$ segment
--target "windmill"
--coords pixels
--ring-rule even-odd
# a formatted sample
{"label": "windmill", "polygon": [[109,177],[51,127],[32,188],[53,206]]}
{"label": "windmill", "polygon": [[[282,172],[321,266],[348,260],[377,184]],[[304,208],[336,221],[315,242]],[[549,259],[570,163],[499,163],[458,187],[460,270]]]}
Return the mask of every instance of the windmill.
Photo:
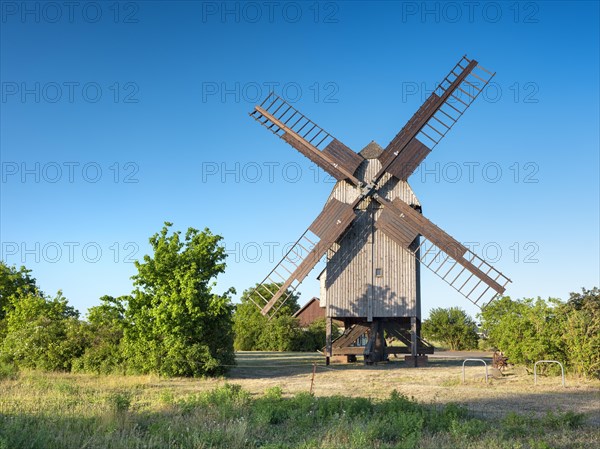
{"label": "windmill", "polygon": [[[322,211],[251,295],[263,315],[274,316],[320,260],[326,256],[326,266],[319,277],[321,284],[321,304],[325,306],[327,329],[326,357],[345,355],[350,361],[360,354],[368,364],[387,359],[389,354],[411,354],[406,358],[416,365],[434,351],[433,347],[420,337],[421,304],[420,291],[420,271],[422,264],[480,308],[503,294],[510,279],[422,215],[420,204],[406,180],[443,138],[495,75],[464,55],[384,150],[373,142],[357,154],[273,92],[250,113],[253,118],[335,178],[337,182]],[[344,333],[332,342],[331,329],[333,320],[344,323]],[[405,346],[386,346],[385,336],[394,336]],[[365,334],[369,338],[364,346],[356,344]]]}

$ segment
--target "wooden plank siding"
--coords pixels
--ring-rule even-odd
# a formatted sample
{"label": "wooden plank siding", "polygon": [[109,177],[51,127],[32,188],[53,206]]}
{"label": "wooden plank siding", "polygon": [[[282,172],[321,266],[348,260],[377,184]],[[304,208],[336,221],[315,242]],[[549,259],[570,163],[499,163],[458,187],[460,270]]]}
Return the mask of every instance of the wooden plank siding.
{"label": "wooden plank siding", "polygon": [[[390,317],[417,316],[418,312],[417,302],[416,261],[412,255],[373,225],[383,211],[380,205],[369,198],[363,201],[356,212],[356,220],[343,237],[329,252],[325,272],[320,276],[321,286],[321,301],[325,303],[327,316],[337,318],[363,317],[368,319]],[[387,174],[378,183],[378,194],[388,200],[399,198],[408,203],[418,205],[418,200],[407,183]],[[331,202],[335,200],[348,204],[353,202],[359,196],[359,190],[346,181],[340,181],[335,186],[329,198]],[[359,180],[369,180],[381,169],[381,162],[377,159],[365,159],[354,174]],[[381,269],[381,276],[376,275],[376,269]]]}

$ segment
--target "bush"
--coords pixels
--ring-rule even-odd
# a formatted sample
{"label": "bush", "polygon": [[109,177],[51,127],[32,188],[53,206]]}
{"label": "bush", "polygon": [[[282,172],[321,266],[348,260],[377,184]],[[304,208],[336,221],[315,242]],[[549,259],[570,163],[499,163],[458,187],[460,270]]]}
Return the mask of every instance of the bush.
{"label": "bush", "polygon": [[559,308],[562,318],[562,340],[564,344],[564,351],[568,356],[567,360],[569,365],[573,367],[576,373],[585,376],[590,376],[600,378],[600,291],[597,287],[590,290],[582,289],[582,293],[571,293],[568,302]]}
{"label": "bush", "polygon": [[8,363],[6,362],[0,361],[0,380],[9,379],[15,379],[18,375],[18,370],[16,366],[12,363]]}
{"label": "bush", "polygon": [[481,313],[484,328],[491,344],[504,352],[512,363],[532,365],[535,361],[546,359],[565,361],[565,355],[562,348],[560,322],[552,303],[556,304],[558,300],[545,301],[540,298],[513,301],[510,297],[504,297],[488,305]]}
{"label": "bush", "polygon": [[[8,313],[13,307],[11,300],[14,298],[27,296],[29,294],[38,294],[42,295],[36,284],[36,280],[31,275],[31,271],[22,265],[18,270],[15,266],[9,266],[4,262],[0,260],[0,322],[3,321]],[[0,339],[3,334],[0,328]]]}
{"label": "bush", "polygon": [[298,300],[298,295],[291,293],[285,304],[281,307],[276,317],[270,320],[261,314],[260,309],[256,306],[272,298],[273,294],[279,290],[280,284],[273,283],[265,286],[256,285],[244,291],[240,299],[240,303],[236,305],[233,321],[233,328],[235,336],[234,343],[235,350],[248,351],[254,350],[273,351],[287,351],[298,350],[300,330],[297,320],[290,317],[299,309]]}
{"label": "bush", "polygon": [[260,335],[257,343],[259,350],[274,351],[294,351],[299,350],[300,342],[302,331],[299,326],[298,319],[287,315],[279,315],[266,323]]}
{"label": "bush", "polygon": [[73,370],[103,374],[107,374],[122,370],[123,358],[121,344],[125,326],[125,312],[129,297],[114,298],[107,295],[100,298],[101,305],[89,308],[87,317],[89,338],[89,345],[82,356],[73,362]]}
{"label": "bush", "polygon": [[7,314],[6,335],[2,344],[2,349],[0,360],[4,363],[11,363],[20,368],[47,370],[69,371],[72,365],[72,361],[82,355],[87,344],[86,324],[78,320],[78,312],[68,305],[66,298],[59,292],[55,298],[49,299],[39,293],[29,294],[23,297],[13,297],[11,301],[12,306]]}
{"label": "bush", "polygon": [[449,309],[436,308],[431,311],[429,318],[423,321],[422,328],[423,337],[449,345],[451,350],[460,350],[477,348],[478,340],[477,327],[472,318],[467,315],[465,311],[457,307],[447,308]]}
{"label": "bush", "polygon": [[[546,301],[540,298],[535,299],[529,298],[514,301],[509,297],[505,297],[488,305],[481,313],[482,323],[490,344],[504,352],[512,363],[532,366],[536,361],[546,359],[560,361],[580,375],[587,376],[600,377],[600,289],[594,288],[590,290],[582,289],[582,293],[571,293],[570,298],[566,303],[559,300],[550,298]],[[543,366],[541,369],[559,373],[559,369],[555,366],[549,367]]]}
{"label": "bush", "polygon": [[[319,318],[312,322],[299,336],[299,340],[297,346],[297,351],[308,351],[310,352],[322,350],[326,344],[326,319],[324,318]],[[337,338],[340,334],[338,327],[332,324],[332,339]]]}
{"label": "bush", "polygon": [[[315,351],[320,350],[325,346],[326,330],[326,323],[325,318],[317,319],[305,329],[301,328],[298,320],[292,316],[299,308],[297,295],[291,294],[274,318],[269,319],[261,314],[256,304],[263,304],[265,299],[270,299],[274,293],[280,288],[280,284],[270,284],[259,288],[258,292],[255,291],[256,286],[247,290],[242,294],[241,303],[237,304],[233,320],[235,337],[234,346],[237,351]],[[339,330],[333,325],[333,339],[339,335]]]}

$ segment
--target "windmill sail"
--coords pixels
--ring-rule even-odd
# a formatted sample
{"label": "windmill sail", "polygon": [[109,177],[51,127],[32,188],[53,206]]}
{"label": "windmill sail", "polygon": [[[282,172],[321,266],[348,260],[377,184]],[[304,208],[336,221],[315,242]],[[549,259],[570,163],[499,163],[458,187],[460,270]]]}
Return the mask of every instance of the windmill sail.
{"label": "windmill sail", "polygon": [[[510,279],[456,240],[404,202],[398,199],[391,202],[378,197],[376,199],[385,207],[375,226],[415,256],[422,264],[432,271],[469,300],[477,306],[482,307],[503,294]],[[424,237],[418,245],[414,245],[415,239],[419,235]]]}
{"label": "windmill sail", "polygon": [[437,87],[431,95],[390,143],[379,158],[382,163],[382,170],[376,177],[376,182],[386,171],[402,180],[406,180],[449,131],[491,80],[495,74],[481,66],[474,60],[469,60],[464,55]]}
{"label": "windmill sail", "polygon": [[[255,291],[260,298],[264,300],[261,312],[265,316],[274,309],[274,314],[282,306],[319,261],[335,242],[353,222],[356,215],[351,205],[332,199],[326,205],[320,214],[289,250],[275,267],[257,287]],[[260,287],[263,287],[273,295],[269,298],[260,294]],[[281,285],[277,291],[270,291],[269,287],[274,284]]]}
{"label": "windmill sail", "polygon": [[354,172],[363,160],[361,156],[353,151],[309,119],[280,97],[272,92],[260,106],[255,106],[255,110],[250,113],[252,117],[276,135],[284,140],[332,176],[338,181],[346,179],[358,186],[358,181],[354,176]]}

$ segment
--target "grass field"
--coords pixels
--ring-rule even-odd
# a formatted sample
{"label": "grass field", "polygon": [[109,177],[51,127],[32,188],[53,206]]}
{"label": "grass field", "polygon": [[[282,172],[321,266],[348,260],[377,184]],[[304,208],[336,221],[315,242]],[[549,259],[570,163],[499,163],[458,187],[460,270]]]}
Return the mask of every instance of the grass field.
{"label": "grass field", "polygon": [[[431,359],[428,368],[406,368],[400,360],[374,366],[334,364],[326,368],[319,354],[293,353],[237,353],[237,364],[227,377],[215,379],[164,379],[153,376],[104,376],[27,372],[0,381],[0,449],[38,448],[43,449],[68,448],[360,448],[372,447],[389,448],[585,448],[600,447],[600,382],[567,377],[567,388],[562,388],[559,377],[541,377],[537,387],[525,369],[514,369],[485,383],[483,366],[466,367],[466,383],[462,384],[461,359]],[[313,363],[317,363],[312,396],[308,394],[311,387]]]}

